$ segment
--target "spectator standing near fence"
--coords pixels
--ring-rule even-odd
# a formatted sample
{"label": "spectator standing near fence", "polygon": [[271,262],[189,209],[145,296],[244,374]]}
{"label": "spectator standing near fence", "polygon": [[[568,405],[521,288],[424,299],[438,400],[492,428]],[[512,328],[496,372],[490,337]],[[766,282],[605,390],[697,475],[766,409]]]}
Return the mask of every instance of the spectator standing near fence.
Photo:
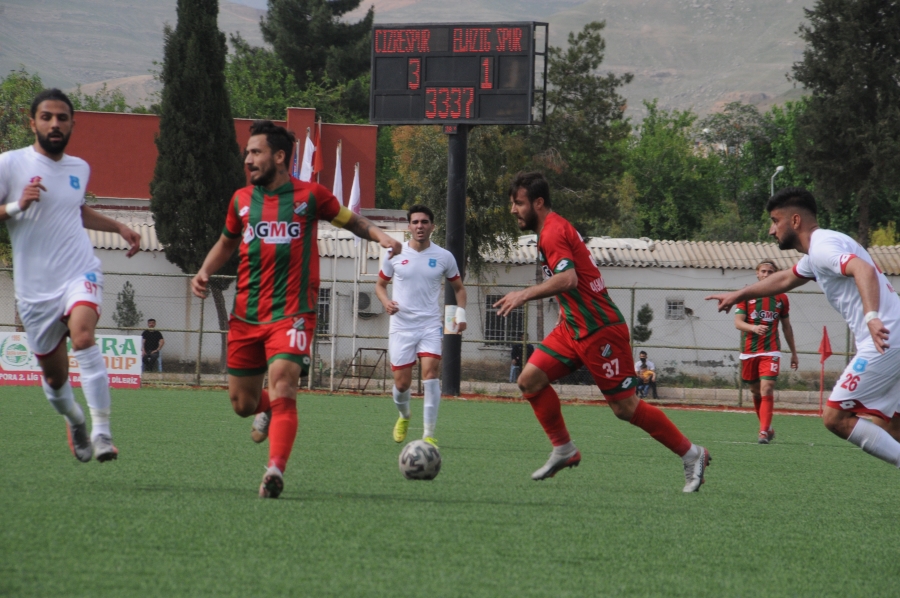
{"label": "spectator standing near fence", "polygon": [[646,351],[640,351],[639,355],[639,359],[636,365],[638,375],[641,379],[641,385],[646,387],[642,393],[645,398],[648,389],[651,393],[653,399],[658,399],[656,380],[656,373],[655,364],[649,360]]}
{"label": "spectator standing near fence", "polygon": [[[18,311],[25,329],[30,347],[37,357],[43,374],[42,387],[50,403],[66,420],[71,451],[79,461],[86,462],[93,458],[101,462],[117,459],[118,451],[112,442],[110,423],[111,404],[108,374],[100,349],[95,343],[95,331],[101,310],[103,279],[100,261],[95,255],[84,228],[120,234],[130,246],[126,256],[132,257],[140,248],[140,235],[122,224],[97,212],[85,205],[85,196],[91,169],[85,161],[64,153],[74,126],[73,106],[68,97],[58,89],[48,89],[39,93],[32,102],[30,124],[35,136],[34,145],[0,154],[0,220],[6,221],[13,248],[14,281]],[[85,418],[70,386],[66,336],[71,336],[73,353],[81,372],[80,380],[91,414],[91,430],[89,435]]]}
{"label": "spectator standing near fence", "polygon": [[[865,452],[900,468],[900,365],[900,348],[891,348],[889,342],[890,331],[900,330],[900,298],[864,248],[844,233],[818,228],[816,199],[807,189],[786,187],[768,199],[767,208],[772,222],[769,231],[782,250],[794,249],[804,255],[792,269],[777,272],[744,289],[706,297],[717,302],[719,311],[725,311],[747,299],[777,295],[798,287],[811,280],[816,280],[830,304],[844,317],[855,337],[857,352],[840,376],[823,411],[823,423],[829,431],[859,447]],[[860,415],[872,416],[874,420],[863,419]]]}
{"label": "spectator standing near fence", "polygon": [[[309,371],[309,344],[315,331],[319,281],[319,259],[316,242],[318,220],[325,219],[365,239],[375,241],[399,254],[401,246],[368,220],[348,210],[323,186],[294,179],[288,171],[295,139],[290,131],[269,121],[253,121],[246,149],[245,165],[249,171],[251,184],[235,192],[229,203],[223,233],[191,282],[193,294],[206,298],[209,279],[240,249],[235,301],[229,323],[227,365],[229,394],[233,409],[241,417],[255,416],[251,434],[258,443],[269,438],[269,460],[259,491],[261,498],[277,498],[283,490],[283,473],[292,450],[298,427],[296,401],[300,377]],[[268,388],[264,391],[261,386],[268,374]]]}
{"label": "spectator standing near fence", "polygon": [[549,186],[542,173],[517,173],[509,189],[511,209],[520,230],[531,230],[538,234],[538,257],[544,276],[544,282],[522,290],[510,292],[494,304],[500,316],[505,316],[529,300],[556,297],[559,303],[561,321],[538,347],[518,378],[518,384],[554,447],[546,464],[532,474],[532,479],[541,480],[552,477],[560,470],[579,465],[581,453],[571,440],[562,415],[559,396],[549,383],[585,365],[616,416],[640,428],[682,458],[686,482],[683,492],[696,492],[703,482],[710,455],[705,448],[691,443],[661,410],[636,397],[637,379],[627,326],[621,313],[610,297],[599,269],[581,237],[570,223],[552,211]]}
{"label": "spectator standing near fence", "polygon": [[160,352],[164,346],[165,340],[161,332],[155,329],[156,324],[156,320],[152,318],[147,320],[148,330],[142,331],[142,359],[145,371],[149,369],[151,371],[155,369],[159,362]]}
{"label": "spectator standing near fence", "polygon": [[[736,304],[734,322],[737,329],[741,331],[741,348],[742,380],[750,386],[755,409],[760,423],[758,438],[758,444],[767,444],[774,440],[775,432],[771,425],[774,405],[774,390],[781,363],[779,321],[791,352],[790,368],[797,370],[799,364],[792,327],[789,318],[789,300],[786,294],[781,293],[773,296],[751,298]],[[760,282],[779,270],[772,260],[764,260],[757,265],[756,276]]]}
{"label": "spectator standing near fence", "polygon": [[[435,432],[441,396],[441,389],[439,376],[442,352],[443,330],[440,302],[440,294],[444,280],[452,286],[457,304],[456,314],[457,332],[466,330],[465,311],[467,296],[455,259],[449,251],[434,244],[429,240],[435,228],[433,212],[425,205],[414,205],[408,209],[409,240],[403,244],[403,253],[399,256],[387,251],[384,256],[375,289],[377,296],[390,316],[389,355],[394,382],[392,393],[399,415],[393,429],[393,440],[399,443],[406,438],[411,415],[410,402],[410,390],[413,366],[420,358],[424,392],[423,423],[423,439],[437,447]],[[393,280],[393,298],[388,296],[387,285]]]}

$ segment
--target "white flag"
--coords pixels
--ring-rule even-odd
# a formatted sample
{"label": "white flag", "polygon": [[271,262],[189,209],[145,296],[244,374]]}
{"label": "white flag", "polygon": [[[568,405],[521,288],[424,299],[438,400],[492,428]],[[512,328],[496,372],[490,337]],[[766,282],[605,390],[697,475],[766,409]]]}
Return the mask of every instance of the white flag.
{"label": "white flag", "polygon": [[[355,166],[355,173],[349,200],[349,209],[356,214],[360,214],[361,194],[360,189],[359,166],[359,162]],[[354,241],[355,245],[359,246],[360,239],[359,237],[355,237]]]}
{"label": "white flag", "polygon": [[333,194],[343,207],[343,188],[342,179],[341,150],[342,145],[340,140],[337,147],[337,153],[333,187]]}
{"label": "white flag", "polygon": [[311,181],[313,174],[313,156],[315,152],[315,146],[311,138],[309,129],[307,129],[307,135],[304,148],[304,151],[300,173],[298,178],[305,182]]}

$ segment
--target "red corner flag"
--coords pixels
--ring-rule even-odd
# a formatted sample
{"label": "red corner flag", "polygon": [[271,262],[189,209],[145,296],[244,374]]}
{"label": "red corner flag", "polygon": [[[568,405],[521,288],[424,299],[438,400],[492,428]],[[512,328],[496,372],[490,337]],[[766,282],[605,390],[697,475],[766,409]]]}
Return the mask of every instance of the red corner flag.
{"label": "red corner flag", "polygon": [[819,346],[818,351],[820,354],[820,363],[824,364],[825,361],[833,354],[829,338],[827,332],[827,327],[823,326],[823,336]]}

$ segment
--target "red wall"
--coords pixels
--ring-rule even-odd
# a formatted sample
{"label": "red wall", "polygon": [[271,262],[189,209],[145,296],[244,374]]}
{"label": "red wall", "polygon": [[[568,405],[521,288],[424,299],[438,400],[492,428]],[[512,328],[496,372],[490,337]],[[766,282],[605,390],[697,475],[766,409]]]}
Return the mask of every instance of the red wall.
{"label": "red wall", "polygon": [[[91,165],[91,178],[87,189],[101,198],[150,200],[149,187],[158,153],[154,141],[159,129],[159,116],[149,115],[75,111],[75,127],[66,152],[84,159]],[[353,177],[353,165],[359,161],[362,208],[375,208],[375,158],[377,135],[377,127],[368,125],[338,125],[322,124],[322,148],[325,168],[318,181],[331,190],[334,175],[336,146],[339,138],[343,140],[344,204],[348,203]],[[286,121],[274,121],[293,131],[303,146],[307,128],[315,126],[315,109],[288,108]],[[249,128],[252,121],[248,119],[235,119],[235,129],[239,146],[243,148],[249,138]]]}

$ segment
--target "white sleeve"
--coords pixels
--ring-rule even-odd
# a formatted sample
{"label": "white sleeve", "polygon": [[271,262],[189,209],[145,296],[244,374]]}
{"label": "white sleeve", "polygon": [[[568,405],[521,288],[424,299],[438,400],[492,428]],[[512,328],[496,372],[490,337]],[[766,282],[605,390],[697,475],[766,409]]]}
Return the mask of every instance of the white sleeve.
{"label": "white sleeve", "polygon": [[808,255],[804,255],[797,264],[794,265],[792,269],[795,276],[802,278],[814,280],[816,278]]}
{"label": "white sleeve", "polygon": [[445,275],[448,280],[452,280],[460,276],[455,257],[448,251],[446,255]]}
{"label": "white sleeve", "polygon": [[394,273],[392,264],[391,259],[393,256],[393,252],[389,249],[385,251],[382,260],[379,276],[384,279],[388,280],[392,279]]}
{"label": "white sleeve", "polygon": [[10,184],[9,169],[8,165],[9,161],[9,153],[0,154],[0,204],[4,204],[10,201],[8,197],[10,190],[9,188]]}
{"label": "white sleeve", "polygon": [[852,258],[859,257],[854,253],[852,247],[848,247],[846,243],[841,243],[839,239],[833,238],[828,238],[817,244],[814,251],[804,258],[808,260],[814,269],[829,271],[835,274],[846,276],[846,266]]}

